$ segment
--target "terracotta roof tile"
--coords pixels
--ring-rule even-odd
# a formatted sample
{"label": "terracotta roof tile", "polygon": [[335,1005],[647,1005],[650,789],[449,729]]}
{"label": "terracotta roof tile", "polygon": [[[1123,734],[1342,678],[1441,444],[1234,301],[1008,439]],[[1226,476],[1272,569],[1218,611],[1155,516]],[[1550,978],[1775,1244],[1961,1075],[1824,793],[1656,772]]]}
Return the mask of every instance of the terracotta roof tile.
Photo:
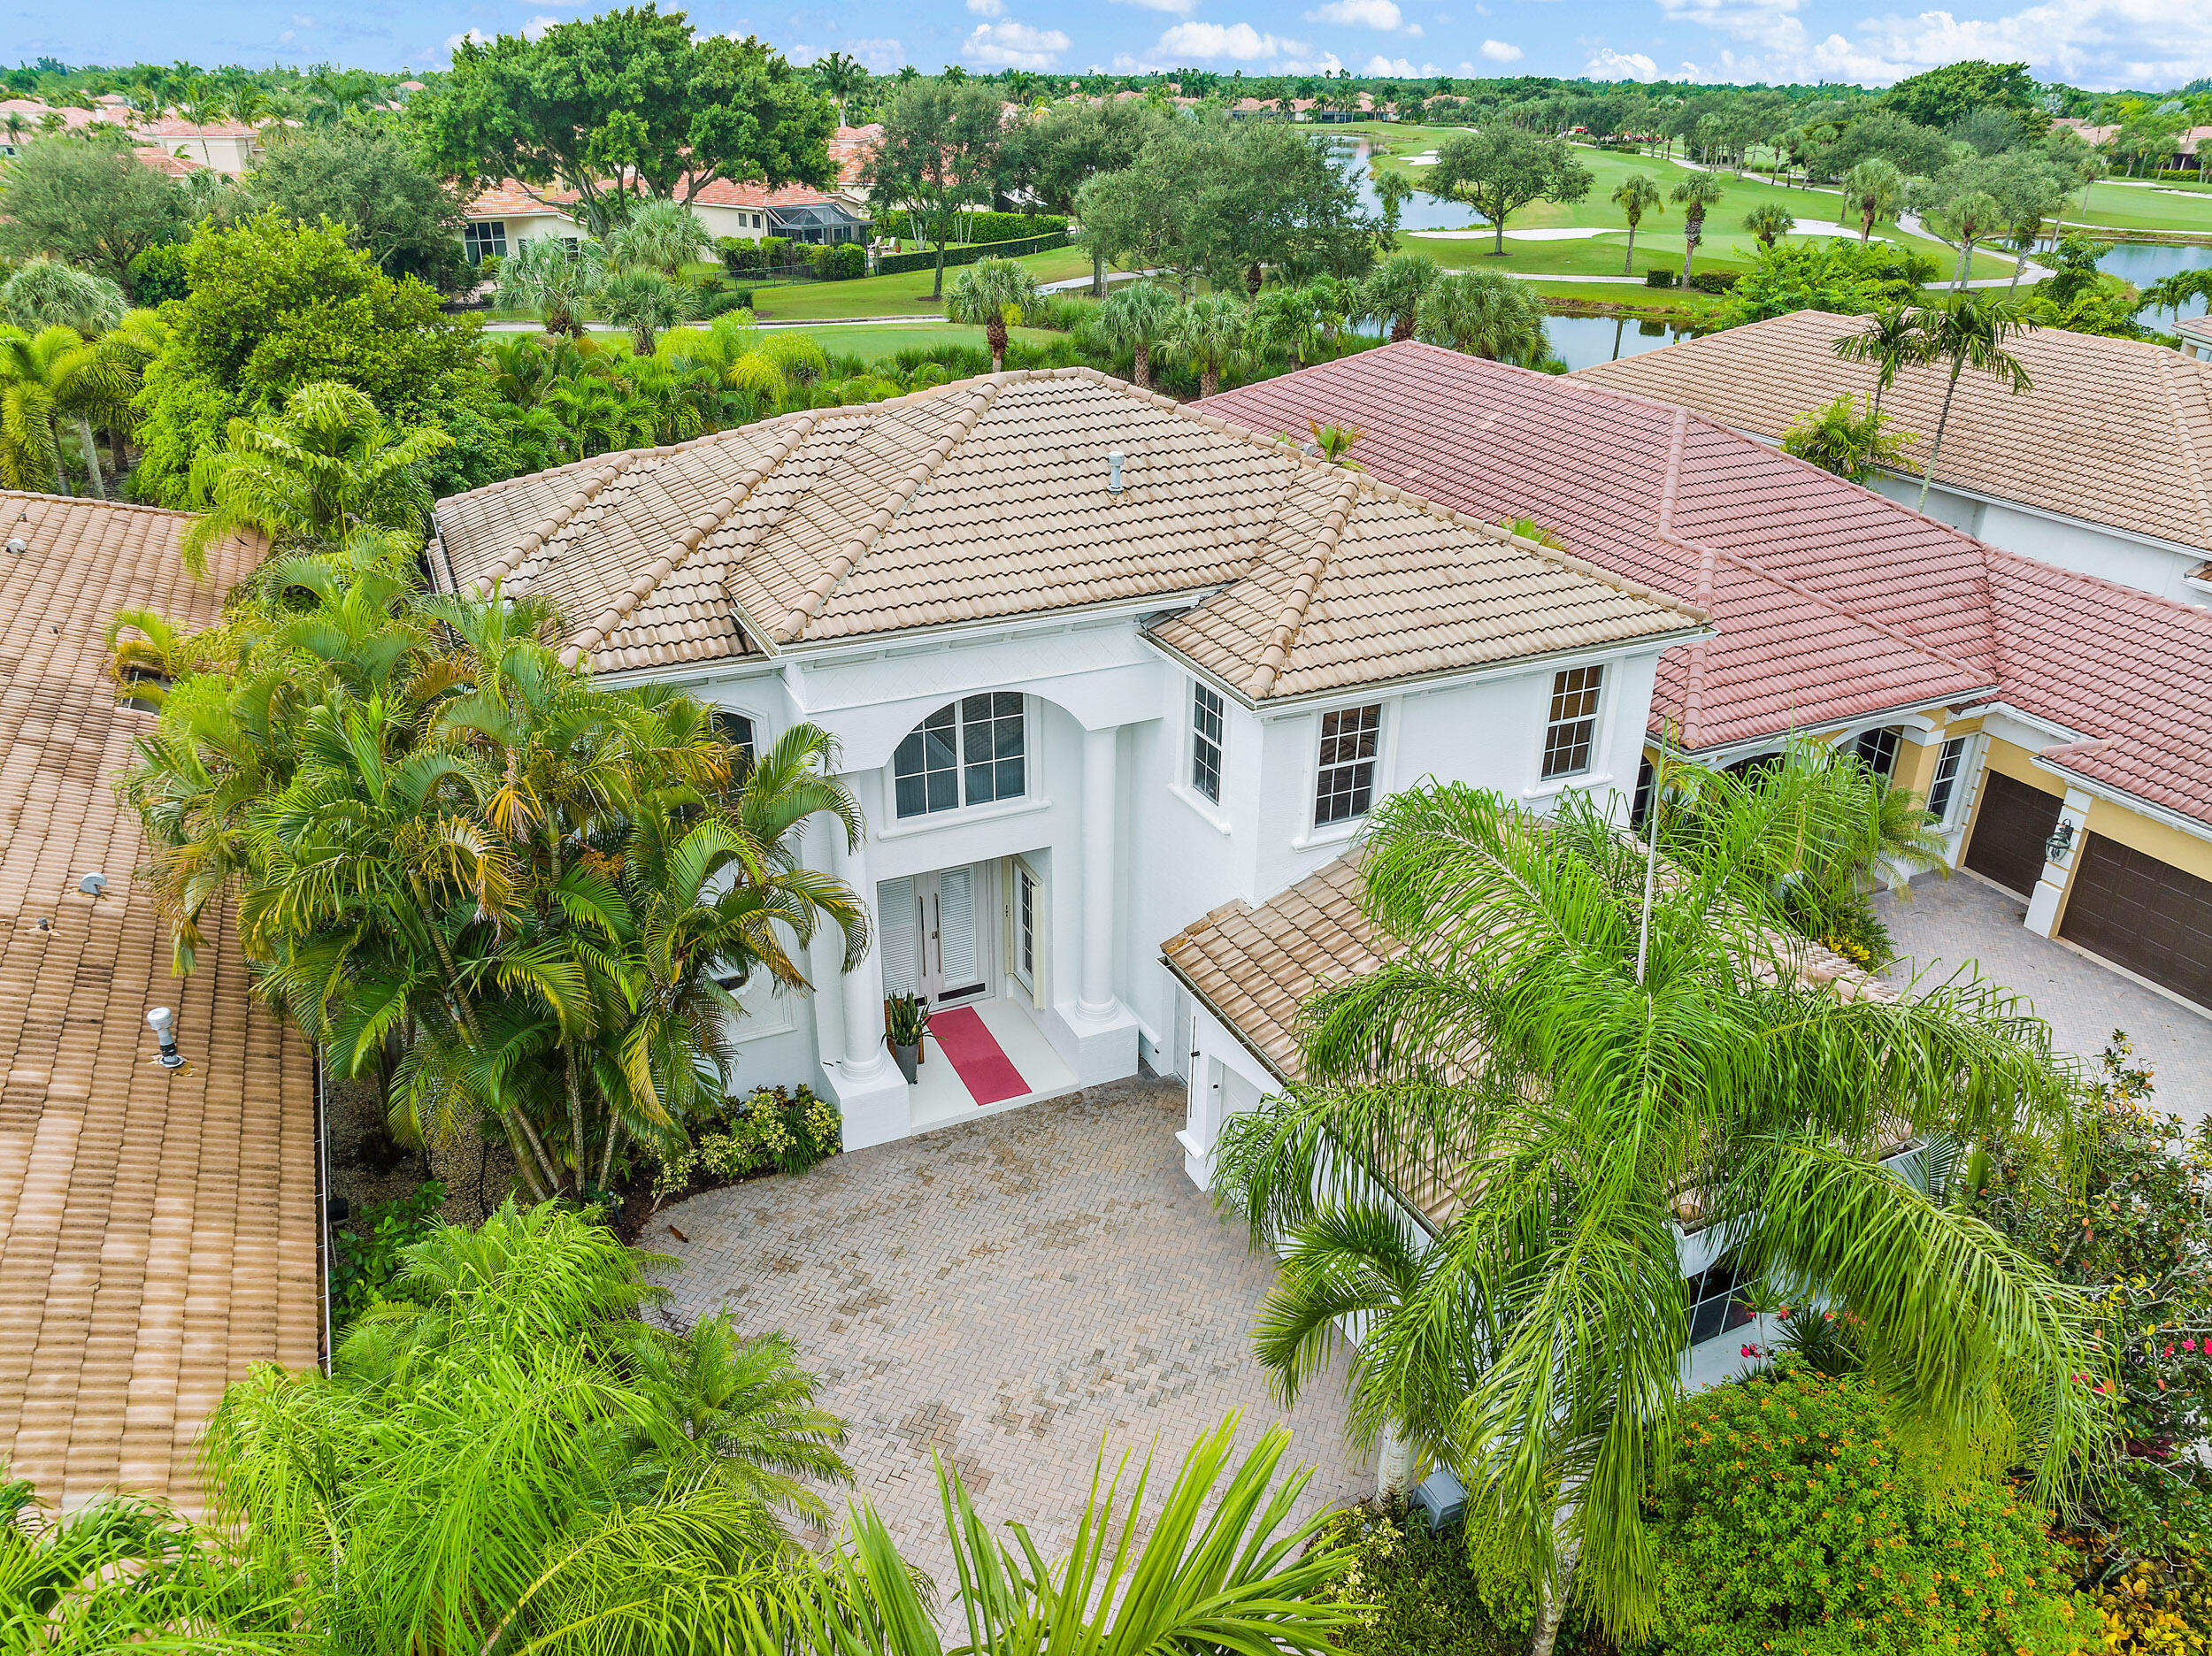
{"label": "terracotta roof tile", "polygon": [[[73,1506],[119,1484],[196,1506],[189,1445],[219,1389],[257,1359],[303,1366],[317,1361],[321,1314],[316,1245],[313,1069],[306,1045],[253,1000],[227,915],[217,920],[193,977],[171,978],[165,931],[134,873],[148,857],[135,815],[118,806],[110,784],[149,717],[115,706],[105,671],[104,626],[118,609],[149,608],[195,626],[211,622],[252,556],[236,544],[217,549],[206,586],[186,577],[176,547],[185,515],[100,502],[0,493],[0,540],[20,536],[26,553],[0,553],[0,1457],[47,1496]],[[187,1069],[160,1070],[142,1015],[157,1003],[174,1007]],[[97,899],[77,890],[81,874],[98,870],[109,884]]]}
{"label": "terracotta roof tile", "polygon": [[[561,608],[565,648],[602,670],[661,664],[1156,597],[1165,606],[1212,594],[1155,631],[1159,640],[1256,701],[1696,629],[1701,616],[1635,583],[1410,499],[1399,490],[1086,369],[989,376],[871,405],[797,413],[673,447],[605,456],[442,501],[433,561],[449,585],[543,594]],[[1124,489],[1110,493],[1109,454],[1122,454]]]}
{"label": "terracotta roof tile", "polygon": [[[1989,375],[1966,374],[1958,382],[1945,433],[1939,482],[2195,547],[2212,548],[2212,366],[2160,345],[2048,328],[2020,334],[2007,347],[2030,371],[2033,387],[2016,397]],[[1832,341],[1866,326],[1865,319],[1806,310],[1583,370],[1576,378],[1689,407],[1712,421],[1778,441],[1794,417],[1847,392],[1870,397],[1874,370],[1835,358]],[[1904,450],[1909,469],[1918,470],[1936,429],[1947,378],[1939,366],[1907,369],[1884,395],[1883,410],[1919,439]]]}

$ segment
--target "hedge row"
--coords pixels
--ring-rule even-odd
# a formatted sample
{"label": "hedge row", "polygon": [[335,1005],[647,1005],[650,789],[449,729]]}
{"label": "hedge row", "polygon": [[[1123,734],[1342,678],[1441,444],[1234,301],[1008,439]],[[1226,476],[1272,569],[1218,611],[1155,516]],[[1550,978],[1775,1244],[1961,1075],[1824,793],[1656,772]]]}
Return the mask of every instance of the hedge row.
{"label": "hedge row", "polygon": [[[1055,249],[1066,245],[1070,238],[1064,230],[1018,242],[949,246],[944,250],[944,263],[948,268],[970,264],[987,257],[1013,257]],[[933,269],[938,257],[933,249],[915,252],[879,256],[875,265],[877,274],[891,274]]]}
{"label": "hedge row", "polygon": [[[1068,230],[1066,217],[1045,214],[987,212],[964,215],[961,221],[964,240],[978,243],[999,243],[1037,237]],[[895,236],[902,240],[918,239],[911,228],[910,216],[906,210],[890,210],[872,215],[872,226],[874,234]]]}

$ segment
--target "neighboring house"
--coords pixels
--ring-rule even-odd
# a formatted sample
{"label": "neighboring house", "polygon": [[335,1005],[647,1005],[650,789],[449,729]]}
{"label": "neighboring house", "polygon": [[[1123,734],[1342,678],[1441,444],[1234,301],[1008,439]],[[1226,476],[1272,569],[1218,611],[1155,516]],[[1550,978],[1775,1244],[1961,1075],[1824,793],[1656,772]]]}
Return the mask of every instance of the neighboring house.
{"label": "neighboring house", "polygon": [[[307,1368],[323,1349],[316,1069],[309,1045],[254,997],[229,914],[216,915],[191,977],[172,978],[168,932],[138,873],[150,858],[136,815],[115,798],[113,778],[153,716],[115,703],[104,629],[119,609],[148,608],[188,628],[211,625],[255,558],[235,541],[214,549],[206,581],[188,579],[177,547],[188,514],[78,499],[0,492],[0,1463],[68,1509],[119,1486],[198,1508],[192,1444],[225,1387],[260,1361]],[[170,1007],[181,1068],[163,1068],[147,1013]]]}
{"label": "neighboring house", "polygon": [[200,125],[178,118],[165,116],[152,121],[132,116],[126,126],[134,144],[161,149],[165,153],[234,177],[254,166],[263,150],[256,129],[247,124],[227,120]]}
{"label": "neighboring house", "polygon": [[[772,236],[809,243],[865,242],[868,222],[838,197],[795,185],[772,190],[759,185],[718,180],[705,185],[689,204],[710,236],[757,240]],[[462,241],[471,263],[504,255],[523,242],[548,235],[574,241],[586,234],[575,209],[581,195],[572,188],[528,188],[510,179],[479,193],[467,207]]]}
{"label": "neighboring house", "polygon": [[[747,1084],[808,1081],[838,1098],[849,1146],[870,1145],[1136,1072],[1186,1072],[1194,1007],[1159,961],[1158,940],[1228,903],[1260,904],[1342,855],[1376,800],[1426,775],[1470,781],[1544,809],[1571,789],[1625,801],[1636,773],[1660,655],[1707,632],[1696,609],[1273,439],[1084,369],[996,375],[872,404],[800,412],[670,448],[606,456],[441,501],[427,560],[442,588],[544,595],[560,608],[562,650],[607,684],[668,683],[703,699],[757,752],[801,720],[828,729],[868,824],[860,846],[810,825],[803,855],[864,894],[875,945],[849,974],[826,936],[810,952],[811,996],[740,986],[739,1074]],[[938,1009],[917,1085],[909,1087],[883,1050],[885,995],[919,993]]]}
{"label": "neighboring house", "polygon": [[[2028,369],[2033,387],[2016,397],[1995,378],[1969,371],[1959,379],[1927,507],[1928,515],[2007,550],[2188,603],[2212,603],[2212,585],[2195,572],[2212,555],[2212,366],[2162,346],[2046,327],[2015,335],[2006,346]],[[1686,407],[1770,443],[1778,443],[1794,418],[1846,393],[1871,397],[1874,370],[1835,358],[1832,341],[1865,326],[1865,319],[1806,310],[1580,371],[1577,378]],[[1882,401],[1899,429],[1918,434],[1905,451],[1906,471],[1880,477],[1874,486],[1893,499],[1915,502],[1945,393],[1946,370],[1932,365],[1902,372]]]}
{"label": "neighboring house", "polygon": [[[1480,519],[1526,517],[1553,531],[1571,556],[1709,613],[1717,636],[1686,643],[1663,658],[1650,706],[1648,740],[1725,767],[1775,751],[1792,731],[1834,739],[1928,800],[1955,861],[2026,899],[2029,928],[2068,941],[2203,1009],[2212,1003],[2212,613],[1999,549],[1700,416],[1575,376],[1555,378],[1407,341],[1223,394],[1201,406],[1256,430],[1303,431],[1310,421],[1363,428],[1354,456],[1375,477]],[[2011,428],[2024,448],[2050,442],[2024,397]],[[2128,464],[2118,447],[2100,451],[2106,465]]]}
{"label": "neighboring house", "polygon": [[204,164],[176,155],[157,147],[134,148],[133,154],[142,164],[169,177],[180,179],[207,170]]}
{"label": "neighboring house", "polygon": [[879,122],[856,126],[840,126],[828,142],[830,157],[837,171],[837,182],[831,193],[853,211],[864,217],[870,192],[862,176],[872,154],[882,140],[884,129]]}

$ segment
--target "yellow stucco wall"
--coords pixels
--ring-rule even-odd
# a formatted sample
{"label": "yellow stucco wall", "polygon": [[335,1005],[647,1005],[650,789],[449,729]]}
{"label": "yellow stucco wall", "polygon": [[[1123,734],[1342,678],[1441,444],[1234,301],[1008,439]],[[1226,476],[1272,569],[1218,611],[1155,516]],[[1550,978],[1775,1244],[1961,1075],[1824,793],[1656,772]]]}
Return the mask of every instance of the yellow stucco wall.
{"label": "yellow stucco wall", "polygon": [[2212,880],[2212,843],[2103,799],[2093,799],[2085,822],[2089,832],[2108,838],[2200,878]]}
{"label": "yellow stucco wall", "polygon": [[2062,796],[2066,791],[2066,783],[2052,771],[2035,764],[2028,751],[2000,738],[1993,737],[1987,744],[1987,763],[1990,768],[2045,793]]}

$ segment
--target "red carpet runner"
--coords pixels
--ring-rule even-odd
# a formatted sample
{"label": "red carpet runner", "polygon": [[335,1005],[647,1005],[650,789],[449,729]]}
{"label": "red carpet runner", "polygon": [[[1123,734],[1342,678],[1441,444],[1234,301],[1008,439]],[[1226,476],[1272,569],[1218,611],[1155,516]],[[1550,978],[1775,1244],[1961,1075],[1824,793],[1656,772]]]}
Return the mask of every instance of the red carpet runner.
{"label": "red carpet runner", "polygon": [[937,1013],[931,1019],[928,1031],[944,1058],[950,1062],[979,1106],[1020,1095],[1031,1089],[972,1008],[964,1007]]}

